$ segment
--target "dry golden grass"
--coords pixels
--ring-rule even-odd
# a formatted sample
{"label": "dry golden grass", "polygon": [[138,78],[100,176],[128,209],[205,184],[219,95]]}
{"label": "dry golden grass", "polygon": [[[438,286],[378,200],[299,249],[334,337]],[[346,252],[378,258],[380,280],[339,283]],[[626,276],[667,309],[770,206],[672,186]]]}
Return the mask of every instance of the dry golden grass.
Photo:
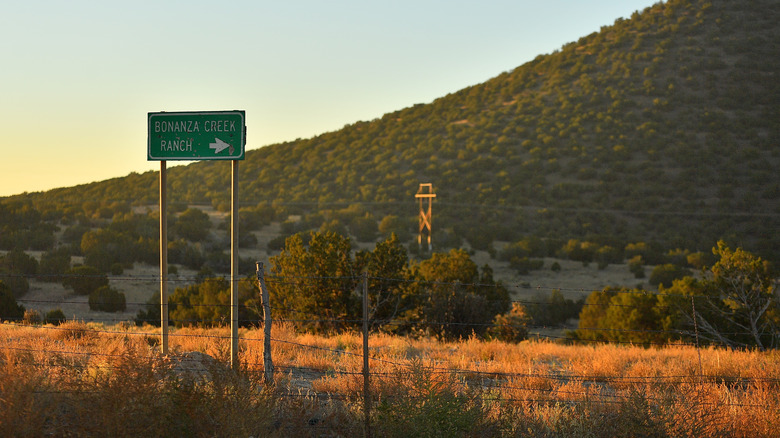
{"label": "dry golden grass", "polygon": [[[431,338],[414,339],[377,333],[370,336],[372,420],[378,436],[424,436],[435,432],[466,436],[773,436],[780,426],[780,353],[681,346],[658,348],[610,345],[563,345],[547,342],[504,343],[473,338],[444,343]],[[169,356],[160,355],[158,328],[122,325],[110,326],[70,322],[58,327],[0,324],[0,433],[4,436],[74,435],[104,435],[287,436],[296,433],[351,436],[362,434],[362,336],[356,332],[327,336],[297,333],[290,325],[274,326],[272,351],[276,371],[274,387],[263,385],[262,328],[240,330],[240,372],[229,371],[229,329],[172,329]],[[201,352],[217,360],[203,364],[209,379],[199,380],[178,372],[175,359],[189,352]]]}

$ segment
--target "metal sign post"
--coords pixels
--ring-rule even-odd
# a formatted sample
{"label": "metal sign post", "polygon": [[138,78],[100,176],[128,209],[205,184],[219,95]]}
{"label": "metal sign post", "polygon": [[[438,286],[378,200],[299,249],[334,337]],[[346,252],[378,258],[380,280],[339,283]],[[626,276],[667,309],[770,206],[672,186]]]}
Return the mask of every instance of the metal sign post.
{"label": "metal sign post", "polygon": [[163,354],[167,354],[169,349],[168,339],[167,236],[167,189],[166,160],[232,160],[231,206],[231,272],[230,277],[231,291],[231,365],[233,369],[238,369],[238,328],[239,320],[238,297],[238,241],[238,207],[239,203],[238,180],[239,169],[238,160],[244,159],[246,138],[245,112],[240,110],[228,111],[184,112],[149,112],[147,118],[148,128],[147,161],[161,161],[160,174],[160,279],[161,301],[161,345]]}
{"label": "metal sign post", "polygon": [[238,303],[238,254],[239,250],[238,246],[239,242],[238,227],[239,223],[238,210],[238,188],[239,162],[235,159],[232,163],[231,206],[231,279],[230,283],[231,301],[231,365],[232,369],[237,370],[239,365],[238,358],[238,352],[239,348],[238,341],[239,312]]}
{"label": "metal sign post", "polygon": [[159,202],[160,224],[160,287],[161,309],[161,346],[162,354],[168,355],[168,302],[167,279],[168,264],[167,257],[167,180],[166,161],[160,161],[160,186],[159,190],[160,196]]}

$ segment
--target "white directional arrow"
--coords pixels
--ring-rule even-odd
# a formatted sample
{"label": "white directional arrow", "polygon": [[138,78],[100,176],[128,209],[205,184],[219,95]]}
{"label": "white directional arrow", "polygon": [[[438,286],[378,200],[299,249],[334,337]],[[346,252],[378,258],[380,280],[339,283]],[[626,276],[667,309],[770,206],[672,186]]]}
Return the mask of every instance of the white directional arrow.
{"label": "white directional arrow", "polygon": [[226,143],[218,138],[215,138],[215,142],[209,144],[209,148],[214,149],[214,154],[218,154],[230,146],[228,143]]}

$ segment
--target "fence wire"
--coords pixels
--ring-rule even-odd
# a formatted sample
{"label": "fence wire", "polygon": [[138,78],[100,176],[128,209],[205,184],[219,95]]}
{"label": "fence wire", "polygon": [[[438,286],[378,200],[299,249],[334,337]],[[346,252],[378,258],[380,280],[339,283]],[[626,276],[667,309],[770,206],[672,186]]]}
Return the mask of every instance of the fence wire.
{"label": "fence wire", "polygon": [[[623,403],[632,396],[615,392],[614,385],[761,385],[780,386],[780,378],[731,375],[708,375],[703,373],[687,375],[617,376],[566,373],[498,372],[475,368],[457,368],[438,366],[434,363],[421,366],[415,359],[393,360],[378,356],[379,348],[370,348],[369,363],[393,368],[388,371],[361,371],[359,360],[364,354],[342,348],[335,348],[271,337],[274,348],[290,348],[345,357],[354,361],[350,369],[332,367],[298,366],[293,363],[281,363],[274,365],[279,373],[292,375],[306,372],[317,378],[340,376],[357,378],[367,375],[373,381],[404,381],[410,373],[423,371],[429,375],[457,379],[465,385],[476,385],[482,390],[500,392],[494,399],[511,402],[560,403],[576,404],[594,401],[590,397],[596,397],[601,403]],[[12,359],[32,367],[56,367],[85,370],[90,368],[89,360],[96,357],[108,360],[133,358],[131,354],[71,350],[64,348],[46,349],[23,346],[23,338],[11,336],[1,345],[0,350],[6,352],[2,364]],[[131,324],[125,319],[102,316],[81,319],[80,323],[99,323],[94,327],[86,327],[90,332],[111,337],[141,337],[145,339],[157,339],[158,335],[145,331],[129,331],[129,326],[160,322],[150,318],[135,318]],[[499,326],[537,330],[576,330],[586,332],[613,332],[617,333],[679,336],[680,340],[670,344],[675,346],[696,347],[695,343],[681,340],[688,334],[673,330],[606,329],[597,327],[537,326],[504,324]],[[295,324],[315,323],[358,326],[364,319],[342,319],[330,317],[326,307],[321,314],[284,306],[272,306],[272,311],[302,316],[298,318],[274,318],[274,323]],[[528,336],[535,340],[643,346],[648,347],[670,345],[669,342],[635,342],[604,339],[580,339],[564,334],[538,333]],[[458,326],[492,328],[500,325],[489,323],[438,321],[413,321],[377,320],[371,322],[384,326],[408,325],[449,327]],[[415,284],[425,287],[500,287],[527,289],[521,285],[497,285],[433,282],[377,277],[367,277],[371,280]],[[321,280],[347,280],[356,282],[363,277],[290,277],[268,276],[265,281],[272,284],[285,284],[303,287]],[[72,331],[72,326],[31,324],[23,318],[5,320],[3,326],[23,330],[33,330],[45,333]],[[228,334],[204,333],[189,333],[179,330],[168,334],[173,339],[199,338],[227,344],[231,338]],[[354,396],[358,393],[286,392],[279,395],[286,397],[313,397],[334,400],[344,400]],[[531,380],[585,385],[585,390],[579,391],[529,385],[517,386],[517,382]],[[183,326],[207,325],[222,326],[228,322],[223,318],[201,319],[170,319],[171,323]],[[67,304],[86,305],[84,301],[71,297],[65,300],[19,299],[22,304],[49,306]],[[113,282],[148,282],[158,286],[161,278],[153,276],[117,276],[109,278]],[[247,372],[261,372],[265,363],[244,360],[242,365]],[[240,339],[245,349],[262,345],[263,339],[244,336]],[[582,292],[586,289],[538,285],[534,289]],[[174,284],[189,284],[205,280],[195,277],[165,279]],[[230,304],[188,304],[193,308],[215,308],[230,311]],[[262,319],[239,319],[242,325],[258,328],[262,326]],[[525,305],[547,305],[551,303],[535,300],[510,300]],[[602,307],[641,308],[635,305],[597,304]],[[156,306],[148,302],[129,302],[128,307]],[[48,276],[26,276],[20,276],[29,280],[51,280]],[[39,360],[45,357],[53,358],[72,357],[71,361]],[[764,407],[760,405],[734,402],[732,406],[751,407]],[[647,292],[648,295],[683,297],[675,294]],[[125,323],[119,328],[105,328],[106,323]],[[520,394],[544,394],[545,398],[516,396]],[[637,292],[628,290],[614,290],[616,294]],[[240,305],[238,309],[253,310],[257,308]],[[384,393],[373,397],[396,397]],[[430,298],[434,294],[423,294],[422,298]],[[110,369],[112,365],[108,363],[102,366]]]}

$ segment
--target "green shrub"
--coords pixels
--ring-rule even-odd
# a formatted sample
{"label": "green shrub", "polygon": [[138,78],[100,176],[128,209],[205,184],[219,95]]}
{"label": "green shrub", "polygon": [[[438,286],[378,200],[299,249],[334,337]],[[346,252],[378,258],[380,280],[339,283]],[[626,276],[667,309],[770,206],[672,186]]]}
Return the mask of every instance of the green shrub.
{"label": "green shrub", "polygon": [[497,340],[507,342],[517,343],[527,339],[528,334],[527,325],[530,320],[525,308],[522,304],[514,302],[509,312],[502,314],[496,315],[493,322],[493,326],[488,329],[488,337]]}
{"label": "green shrub", "polygon": [[[16,299],[20,298],[26,294],[29,290],[29,282],[26,277],[8,272],[1,267],[0,268],[0,279],[8,288],[13,297]],[[2,275],[4,274],[11,274],[9,275]]]}
{"label": "green shrub", "polygon": [[519,275],[526,275],[532,270],[537,270],[542,268],[544,264],[543,260],[530,259],[527,257],[512,257],[510,260],[510,266],[516,270]]}
{"label": "green shrub", "polygon": [[138,312],[134,321],[137,326],[142,326],[146,324],[154,325],[159,327],[161,323],[161,315],[160,294],[155,292],[147,301],[144,307],[140,310]]}
{"label": "green shrub", "polygon": [[77,266],[71,269],[66,277],[62,281],[63,286],[72,290],[78,295],[89,295],[94,291],[103,286],[108,286],[108,279],[100,270],[91,266],[85,265],[83,266]]}
{"label": "green shrub", "polygon": [[560,290],[555,289],[548,296],[541,292],[534,295],[526,307],[525,311],[534,326],[558,326],[564,324],[570,319],[576,319],[580,313],[585,302],[584,296],[577,300],[568,299],[564,297]]}
{"label": "green shrub", "polygon": [[393,234],[396,234],[399,240],[403,242],[408,240],[411,236],[410,227],[409,223],[395,215],[388,215],[383,217],[378,226],[378,230],[383,236],[388,237]]}
{"label": "green shrub", "polygon": [[48,311],[45,315],[44,319],[44,323],[53,325],[58,326],[66,321],[66,317],[63,311],[59,308]]}
{"label": "green shrub", "polygon": [[618,249],[614,247],[606,245],[599,248],[596,252],[595,258],[599,265],[600,269],[606,268],[607,265],[611,263],[620,263],[623,259],[623,253]]}
{"label": "green shrub", "polygon": [[629,271],[634,274],[635,278],[640,279],[645,277],[644,264],[643,259],[641,255],[636,255],[630,259],[628,263]]}
{"label": "green shrub", "polygon": [[584,264],[594,260],[595,254],[598,248],[596,244],[586,241],[580,241],[576,239],[570,239],[559,251],[561,255],[571,260],[580,261]]}
{"label": "green shrub", "polygon": [[434,253],[431,258],[421,262],[416,273],[420,282],[414,291],[410,289],[407,296],[416,302],[411,312],[407,317],[427,326],[430,333],[451,339],[473,335],[482,336],[497,314],[502,314],[510,309],[509,293],[502,283],[494,280],[492,270],[489,265],[482,266],[481,271],[465,250],[454,249],[447,253]]}
{"label": "green shrub", "polygon": [[268,241],[267,247],[268,251],[273,251],[271,252],[280,251],[285,248],[285,241],[290,236],[286,235],[280,235]]}
{"label": "green shrub", "polygon": [[172,231],[175,235],[187,240],[195,242],[202,241],[206,239],[211,229],[211,223],[208,215],[199,209],[189,208],[180,214],[177,218]]}
{"label": "green shrub", "polygon": [[34,275],[38,272],[38,261],[34,258],[28,255],[23,251],[15,247],[4,256],[0,256],[0,265],[9,268],[9,271],[27,276]]}
{"label": "green shrub", "polygon": [[648,280],[651,285],[656,286],[662,285],[666,287],[671,287],[674,280],[683,278],[691,275],[691,271],[685,268],[669,263],[671,264],[657,265],[652,271],[649,280]]}
{"label": "green shrub", "polygon": [[122,275],[124,271],[124,269],[121,263],[113,263],[110,268],[110,273],[113,275]]}
{"label": "green shrub", "polygon": [[124,311],[126,308],[126,299],[124,294],[108,286],[103,286],[90,293],[88,302],[90,309],[96,311],[113,312]]}
{"label": "green shrub", "polygon": [[205,262],[205,258],[202,252],[200,243],[192,245],[183,239],[178,239],[168,243],[168,260],[170,264],[174,263],[183,265],[188,268],[195,270],[199,270]]}
{"label": "green shrub", "polygon": [[64,274],[70,269],[71,256],[66,247],[59,247],[58,249],[46,252],[42,254],[39,269],[40,278],[42,281],[53,282],[61,282]]}
{"label": "green shrub", "polygon": [[353,219],[349,225],[349,231],[355,236],[358,241],[365,242],[370,242],[376,239],[378,229],[376,220],[367,214],[365,217],[360,217]]}
{"label": "green shrub", "polygon": [[0,320],[16,320],[22,318],[24,314],[24,307],[18,304],[10,288],[2,281],[0,281]]}

